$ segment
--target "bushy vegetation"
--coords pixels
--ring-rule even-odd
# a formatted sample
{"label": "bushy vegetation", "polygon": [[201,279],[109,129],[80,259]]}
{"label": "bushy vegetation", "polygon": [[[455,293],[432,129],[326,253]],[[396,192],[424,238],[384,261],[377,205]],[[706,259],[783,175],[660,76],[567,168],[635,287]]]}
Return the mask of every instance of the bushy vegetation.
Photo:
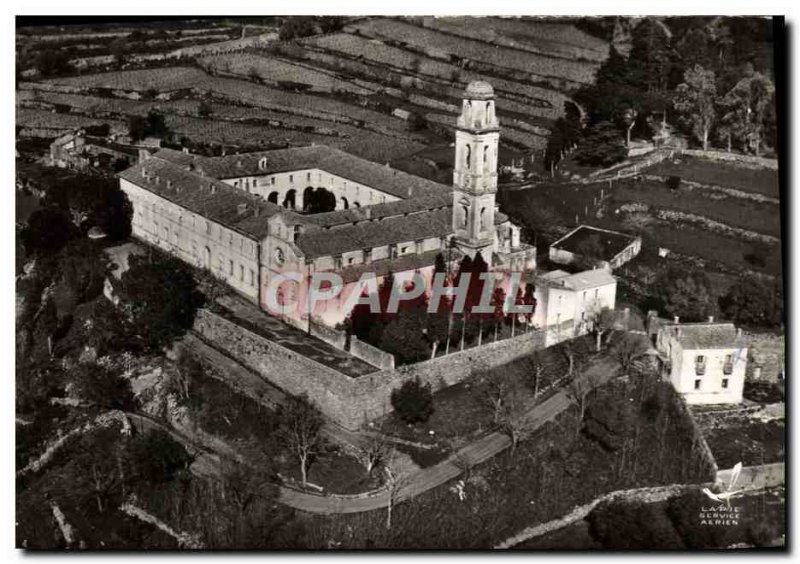
{"label": "bushy vegetation", "polygon": [[122,276],[117,286],[122,306],[135,330],[149,348],[155,351],[160,350],[191,327],[194,319],[195,312],[202,299],[196,290],[196,284],[191,269],[178,259],[159,252],[152,251],[146,255],[130,255],[129,260],[129,268]]}
{"label": "bushy vegetation", "polygon": [[433,400],[433,396],[430,384],[423,384],[417,379],[405,381],[398,389],[392,391],[391,398],[391,402],[393,407],[404,421],[413,424],[427,421],[434,409]]}

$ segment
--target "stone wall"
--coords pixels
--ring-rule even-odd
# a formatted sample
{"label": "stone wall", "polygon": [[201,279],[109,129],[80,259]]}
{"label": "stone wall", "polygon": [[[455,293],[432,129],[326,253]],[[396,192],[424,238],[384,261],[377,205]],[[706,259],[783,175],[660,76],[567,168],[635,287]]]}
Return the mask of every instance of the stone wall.
{"label": "stone wall", "polygon": [[390,393],[407,381],[418,377],[424,383],[428,383],[435,391],[455,384],[480,371],[505,364],[544,347],[544,331],[530,331],[519,336],[399,368],[383,370],[356,378],[352,378],[256,334],[208,310],[199,309],[195,319],[194,330],[206,340],[256,372],[287,393],[297,395],[305,393],[324,414],[334,421],[349,429],[357,429],[366,422],[391,411]]}
{"label": "stone wall", "polygon": [[359,340],[354,334],[351,338],[349,353],[354,356],[383,370],[389,370],[394,369],[394,356],[373,346],[366,342]]}
{"label": "stone wall", "polygon": [[309,331],[311,335],[339,349],[344,350],[346,345],[346,335],[343,331],[339,331],[322,324],[313,321],[309,323]]}
{"label": "stone wall", "polygon": [[766,168],[774,170],[778,170],[778,160],[749,155],[709,150],[709,151],[685,149],[680,152],[685,155],[714,160],[733,162],[740,165],[757,168]]}

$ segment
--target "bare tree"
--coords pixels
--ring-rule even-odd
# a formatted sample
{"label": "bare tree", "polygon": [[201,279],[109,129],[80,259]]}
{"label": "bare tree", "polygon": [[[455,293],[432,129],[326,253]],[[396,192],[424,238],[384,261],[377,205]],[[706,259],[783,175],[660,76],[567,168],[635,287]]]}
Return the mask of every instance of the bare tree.
{"label": "bare tree", "polygon": [[524,402],[518,394],[508,394],[505,400],[500,414],[499,423],[500,430],[508,436],[511,440],[511,452],[513,456],[524,431],[526,420],[526,410]]}
{"label": "bare tree", "polygon": [[627,333],[617,343],[614,349],[614,355],[620,364],[623,373],[627,374],[632,367],[634,361],[648,352],[648,346],[646,340],[638,335]]}
{"label": "bare tree", "polygon": [[459,450],[452,459],[452,463],[464,474],[464,478],[465,482],[469,480],[471,471],[474,464],[470,457],[463,452]]}
{"label": "bare tree", "polygon": [[576,436],[580,431],[584,418],[586,407],[588,403],[588,396],[593,387],[587,378],[578,377],[571,380],[566,389],[567,396],[576,406],[578,413],[578,418],[575,431]]}
{"label": "bare tree", "polygon": [[543,364],[536,362],[532,362],[531,369],[527,374],[527,378],[526,381],[535,399],[538,397],[539,390],[544,370]]}
{"label": "bare tree", "polygon": [[604,334],[613,328],[617,318],[615,311],[601,305],[599,301],[594,301],[590,307],[590,311],[592,315],[593,327],[596,339],[596,352],[600,352],[602,348],[602,338]]}
{"label": "bare tree", "polygon": [[390,531],[392,524],[392,515],[394,507],[399,500],[400,491],[408,482],[408,476],[400,470],[399,466],[396,459],[386,460],[383,466],[386,477],[387,503],[387,512],[386,529]]}
{"label": "bare tree", "polygon": [[289,397],[286,403],[281,406],[280,413],[280,423],[278,434],[286,445],[299,459],[303,486],[307,485],[307,471],[310,460],[318,450],[322,443],[321,429],[323,425],[323,420],[322,416],[305,395]]}
{"label": "bare tree", "polygon": [[358,453],[357,457],[364,466],[370,476],[377,467],[382,465],[389,456],[391,452],[391,448],[387,442],[384,435],[379,432],[375,432],[368,435],[362,443],[358,445]]}
{"label": "bare tree", "polygon": [[507,380],[501,379],[490,380],[483,385],[482,395],[485,403],[491,409],[494,424],[499,423],[500,415],[508,393],[509,386]]}

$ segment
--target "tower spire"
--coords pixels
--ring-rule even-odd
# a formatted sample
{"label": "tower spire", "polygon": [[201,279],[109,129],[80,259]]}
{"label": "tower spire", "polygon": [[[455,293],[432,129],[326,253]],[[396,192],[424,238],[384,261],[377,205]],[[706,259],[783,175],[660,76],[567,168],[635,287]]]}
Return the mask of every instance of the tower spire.
{"label": "tower spire", "polygon": [[497,171],[499,136],[499,124],[496,116],[493,87],[487,82],[477,81],[469,84],[464,95],[461,114],[457,121],[455,158],[453,178],[453,230],[456,244],[462,252],[473,257],[478,251],[491,266],[491,251],[494,239],[495,194],[497,190]]}

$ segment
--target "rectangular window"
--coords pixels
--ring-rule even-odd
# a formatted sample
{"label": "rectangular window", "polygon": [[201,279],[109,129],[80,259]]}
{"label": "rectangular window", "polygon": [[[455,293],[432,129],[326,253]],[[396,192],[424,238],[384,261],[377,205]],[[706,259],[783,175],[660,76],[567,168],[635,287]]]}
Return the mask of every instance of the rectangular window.
{"label": "rectangular window", "polygon": [[244,269],[243,265],[239,265],[239,279],[240,281],[244,281]]}
{"label": "rectangular window", "polygon": [[311,173],[309,173],[311,172],[307,173],[307,181],[311,182]]}
{"label": "rectangular window", "polygon": [[594,292],[594,298],[597,299],[598,297],[599,290],[597,289],[595,289]]}
{"label": "rectangular window", "polygon": [[293,175],[289,175],[289,182],[292,183],[293,183]]}
{"label": "rectangular window", "polygon": [[722,387],[723,389],[727,389],[728,387],[729,381],[727,378],[723,378],[722,381]]}
{"label": "rectangular window", "polygon": [[703,364],[705,361],[705,357],[702,355],[697,355],[695,361],[698,364]]}
{"label": "rectangular window", "polygon": [[583,301],[585,302],[587,298],[587,293],[585,290],[583,293]]}
{"label": "rectangular window", "polygon": [[694,390],[700,390],[701,384],[701,380],[698,379],[694,381]]}
{"label": "rectangular window", "polygon": [[275,184],[275,179],[276,178],[272,177],[270,179],[270,184],[273,185]]}
{"label": "rectangular window", "polygon": [[250,286],[255,286],[255,274],[253,270],[254,269],[249,269],[249,280]]}
{"label": "rectangular window", "polygon": [[231,277],[234,273],[234,264],[233,260],[229,260],[229,274]]}

